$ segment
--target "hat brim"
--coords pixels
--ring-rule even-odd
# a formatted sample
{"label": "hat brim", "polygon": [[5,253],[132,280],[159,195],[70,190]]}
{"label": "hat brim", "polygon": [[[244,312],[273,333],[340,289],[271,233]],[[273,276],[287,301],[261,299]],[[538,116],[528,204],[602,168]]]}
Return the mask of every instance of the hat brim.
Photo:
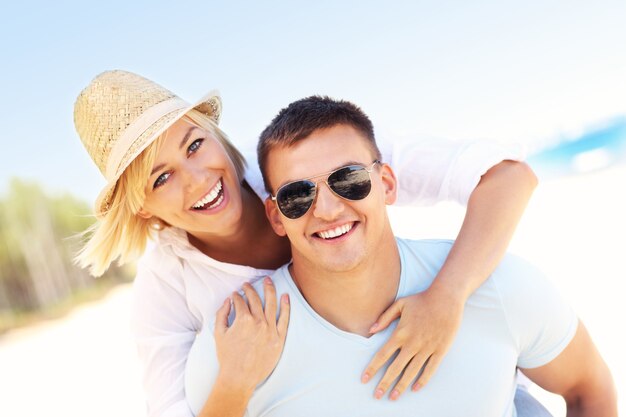
{"label": "hat brim", "polygon": [[218,124],[221,114],[221,98],[218,90],[212,90],[193,104],[183,108],[165,114],[147,128],[133,143],[129,150],[125,153],[124,158],[117,173],[107,184],[99,194],[96,200],[94,209],[96,217],[100,219],[104,217],[110,209],[110,201],[115,191],[119,178],[132,161],[170,127],[190,111],[195,109],[210,117]]}

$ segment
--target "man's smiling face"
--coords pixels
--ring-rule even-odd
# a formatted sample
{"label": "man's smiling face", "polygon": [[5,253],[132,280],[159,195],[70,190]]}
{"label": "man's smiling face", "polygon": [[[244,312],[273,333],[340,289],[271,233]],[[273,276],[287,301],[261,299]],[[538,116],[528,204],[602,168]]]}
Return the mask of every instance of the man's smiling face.
{"label": "man's smiling face", "polygon": [[[316,197],[311,207],[301,218],[290,219],[281,214],[274,201],[267,199],[266,206],[268,216],[276,232],[288,236],[291,242],[294,262],[330,272],[348,272],[362,265],[364,260],[372,259],[383,234],[389,228],[385,205],[395,202],[396,183],[393,173],[387,165],[373,164],[376,157],[369,142],[353,127],[341,124],[328,128],[316,130],[308,137],[289,147],[276,147],[271,150],[268,157],[268,181],[273,195],[282,185],[310,177],[317,185]],[[362,200],[353,201],[345,199],[333,193],[325,182],[326,176],[318,176],[348,165],[359,165],[371,170],[370,176],[372,184],[370,194]]]}

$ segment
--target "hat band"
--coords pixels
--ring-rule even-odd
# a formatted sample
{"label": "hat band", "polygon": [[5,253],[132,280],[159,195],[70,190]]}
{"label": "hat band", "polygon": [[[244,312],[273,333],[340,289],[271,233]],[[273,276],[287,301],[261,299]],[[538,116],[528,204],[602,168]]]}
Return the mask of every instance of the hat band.
{"label": "hat band", "polygon": [[106,167],[105,176],[109,181],[117,177],[117,170],[125,154],[139,136],[162,117],[174,111],[189,107],[189,103],[177,97],[175,97],[159,103],[153,106],[136,118],[125,130],[113,146]]}

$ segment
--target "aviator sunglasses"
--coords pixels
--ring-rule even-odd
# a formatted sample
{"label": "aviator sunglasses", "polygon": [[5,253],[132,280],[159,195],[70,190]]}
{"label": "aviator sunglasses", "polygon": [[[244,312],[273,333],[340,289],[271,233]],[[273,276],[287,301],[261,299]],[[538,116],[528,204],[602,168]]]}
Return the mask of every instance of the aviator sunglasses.
{"label": "aviator sunglasses", "polygon": [[358,165],[351,165],[339,168],[333,171],[296,181],[286,184],[279,188],[275,196],[271,195],[271,200],[276,201],[279,209],[284,216],[290,219],[296,219],[302,217],[311,207],[315,199],[318,182],[310,181],[313,179],[326,176],[325,182],[333,193],[342,198],[353,201],[365,199],[369,194],[371,190],[371,179],[370,175],[375,165],[382,162],[376,159],[369,168]]}

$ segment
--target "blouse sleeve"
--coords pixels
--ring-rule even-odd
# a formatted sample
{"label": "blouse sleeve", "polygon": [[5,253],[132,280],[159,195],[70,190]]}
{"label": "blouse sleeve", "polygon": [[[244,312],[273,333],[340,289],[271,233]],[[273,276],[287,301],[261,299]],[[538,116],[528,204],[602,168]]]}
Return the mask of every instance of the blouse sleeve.
{"label": "blouse sleeve", "polygon": [[471,194],[485,172],[504,160],[523,160],[527,151],[522,144],[505,144],[489,141],[459,142],[436,138],[426,138],[418,140],[400,140],[392,142],[380,142],[379,146],[383,155],[383,161],[389,163],[395,171],[399,184],[397,205],[430,205],[443,201],[455,201],[466,206]]}
{"label": "blouse sleeve", "polygon": [[184,385],[184,372],[187,355],[193,343],[199,325],[189,311],[185,298],[184,288],[176,288],[174,283],[159,279],[156,269],[148,268],[140,263],[138,267],[138,272],[134,285],[134,299],[132,315],[132,332],[137,345],[147,406],[147,417],[193,417],[185,398]]}

